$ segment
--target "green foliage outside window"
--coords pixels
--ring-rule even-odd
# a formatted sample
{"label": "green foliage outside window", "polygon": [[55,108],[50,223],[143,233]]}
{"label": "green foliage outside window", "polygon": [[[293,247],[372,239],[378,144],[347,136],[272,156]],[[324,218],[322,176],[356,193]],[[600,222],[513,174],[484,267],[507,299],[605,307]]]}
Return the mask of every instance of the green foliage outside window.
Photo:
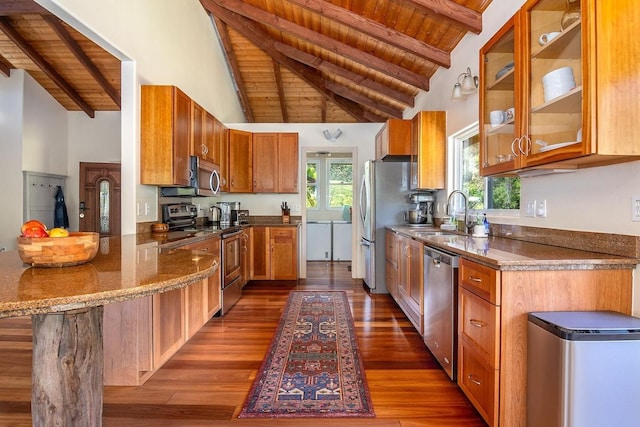
{"label": "green foliage outside window", "polygon": [[306,208],[313,208],[317,207],[318,202],[317,187],[317,162],[307,162],[306,174],[307,178],[306,193]]}
{"label": "green foliage outside window", "polygon": [[344,206],[352,206],[353,199],[352,188],[352,163],[332,162],[329,165],[329,193],[328,208],[341,208]]}
{"label": "green foliage outside window", "polygon": [[469,208],[481,210],[488,209],[519,209],[520,205],[520,177],[506,177],[484,178],[480,176],[479,162],[480,156],[478,135],[465,141],[463,145],[462,172],[462,191],[469,196]]}

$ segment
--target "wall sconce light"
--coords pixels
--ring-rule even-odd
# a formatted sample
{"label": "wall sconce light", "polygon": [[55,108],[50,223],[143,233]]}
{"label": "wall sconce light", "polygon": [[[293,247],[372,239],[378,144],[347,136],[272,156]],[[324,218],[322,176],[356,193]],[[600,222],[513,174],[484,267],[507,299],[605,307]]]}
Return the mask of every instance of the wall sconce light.
{"label": "wall sconce light", "polygon": [[327,128],[323,132],[325,139],[331,142],[336,142],[337,139],[341,136],[342,132],[339,128],[335,132],[331,133]]}
{"label": "wall sconce light", "polygon": [[468,67],[466,72],[459,75],[457,81],[454,85],[452,93],[452,99],[463,99],[467,96],[476,92],[478,87],[478,77],[472,75],[470,68]]}

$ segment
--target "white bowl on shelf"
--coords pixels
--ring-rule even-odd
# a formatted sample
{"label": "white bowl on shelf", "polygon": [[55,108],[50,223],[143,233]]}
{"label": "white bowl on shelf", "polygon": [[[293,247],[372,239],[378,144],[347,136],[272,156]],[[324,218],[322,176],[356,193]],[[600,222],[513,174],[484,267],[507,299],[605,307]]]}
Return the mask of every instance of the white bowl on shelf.
{"label": "white bowl on shelf", "polygon": [[546,74],[542,79],[544,95],[544,102],[549,102],[549,101],[567,93],[576,87],[573,71],[571,67],[562,67]]}

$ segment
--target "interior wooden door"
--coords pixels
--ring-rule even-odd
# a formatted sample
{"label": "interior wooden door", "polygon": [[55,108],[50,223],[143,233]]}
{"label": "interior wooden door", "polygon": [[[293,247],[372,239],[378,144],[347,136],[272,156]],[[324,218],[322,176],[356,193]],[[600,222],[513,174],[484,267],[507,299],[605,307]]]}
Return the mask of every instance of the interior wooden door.
{"label": "interior wooden door", "polygon": [[121,235],[121,163],[92,163],[80,162],[79,187],[79,231],[99,232],[101,236]]}

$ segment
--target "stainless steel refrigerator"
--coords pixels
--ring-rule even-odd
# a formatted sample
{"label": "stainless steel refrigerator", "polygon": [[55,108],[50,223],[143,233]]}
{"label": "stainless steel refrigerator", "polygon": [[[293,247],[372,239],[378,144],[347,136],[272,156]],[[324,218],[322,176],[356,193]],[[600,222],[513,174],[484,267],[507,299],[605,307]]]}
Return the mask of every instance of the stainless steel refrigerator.
{"label": "stainless steel refrigerator", "polygon": [[403,224],[403,212],[407,207],[408,200],[410,168],[408,162],[393,162],[365,161],[360,191],[359,211],[363,226],[363,234],[360,240],[360,244],[363,250],[365,268],[364,281],[373,293],[388,293],[385,282],[385,226]]}

